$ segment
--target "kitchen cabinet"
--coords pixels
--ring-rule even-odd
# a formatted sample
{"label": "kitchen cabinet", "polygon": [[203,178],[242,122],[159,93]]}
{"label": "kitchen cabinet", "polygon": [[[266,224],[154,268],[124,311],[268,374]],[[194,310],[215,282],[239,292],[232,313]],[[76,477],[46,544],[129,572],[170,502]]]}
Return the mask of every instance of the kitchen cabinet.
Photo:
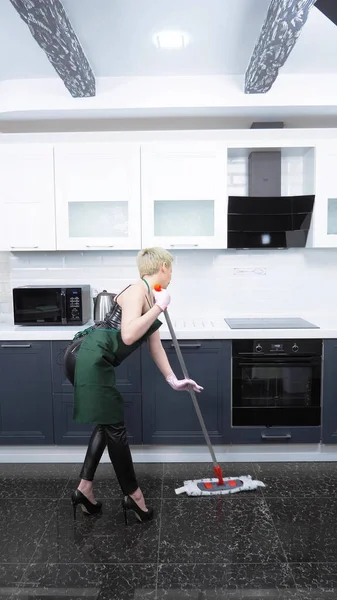
{"label": "kitchen cabinet", "polygon": [[337,444],[337,374],[336,370],[337,360],[337,340],[332,339],[324,340],[323,382],[322,389],[322,442],[325,444]]}
{"label": "kitchen cabinet", "polygon": [[0,407],[0,444],[6,445],[13,444],[17,445],[21,444],[44,445],[53,443],[53,426],[50,342],[30,341],[32,342],[0,341],[0,378],[1,384]]}
{"label": "kitchen cabinet", "polygon": [[194,143],[175,142],[170,144],[145,144],[141,147],[142,238],[143,246],[161,246],[167,248],[227,248],[227,147],[222,143]]}
{"label": "kitchen cabinet", "polygon": [[316,154],[316,189],[315,204],[313,218],[313,246],[318,248],[331,247],[337,247],[337,142],[321,143],[317,145]]}
{"label": "kitchen cabinet", "polygon": [[[73,423],[73,388],[64,375],[63,358],[68,341],[0,341],[0,445],[87,445],[93,426]],[[314,443],[337,444],[336,368],[337,360],[337,340],[324,340],[323,382],[322,389],[322,427],[232,427],[231,385],[231,340],[181,340],[180,345],[191,377],[198,381],[205,389],[197,398],[213,444],[258,444],[266,446],[271,443]],[[150,356],[147,346],[143,345],[116,369],[117,387],[123,394],[125,405],[125,418],[130,444],[162,444],[167,445],[204,444],[204,438],[188,392],[174,392],[166,382]],[[165,339],[163,343],[176,377],[182,377],[180,367],[171,341]]]}
{"label": "kitchen cabinet", "polygon": [[[192,401],[188,392],[176,392],[167,383],[151,358],[146,346],[142,346],[143,413],[143,444],[204,444],[204,438]],[[224,341],[188,340],[179,342],[187,367],[190,377],[204,387],[204,391],[198,395],[198,401],[212,442],[216,444],[229,443],[229,423],[227,415],[230,404],[230,383],[231,341]],[[174,372],[178,378],[182,377],[181,371],[173,345],[169,340],[163,343]]]}
{"label": "kitchen cabinet", "polygon": [[0,250],[14,251],[29,251],[56,250],[55,231],[54,175],[53,152],[53,145],[43,144],[1,144],[0,150]]}
{"label": "kitchen cabinet", "polygon": [[[257,444],[266,446],[277,443],[277,444],[282,445],[298,443],[319,443],[321,438],[321,428],[318,426],[313,426],[311,427],[231,427],[230,436],[230,440],[231,444]],[[230,412],[227,417],[231,418]]]}
{"label": "kitchen cabinet", "polygon": [[139,249],[141,245],[140,192],[140,147],[136,144],[119,144],[97,143],[95,144],[62,144],[55,146],[55,182],[56,204],[57,250],[65,250]]}
{"label": "kitchen cabinet", "polygon": [[[93,427],[88,424],[73,423],[73,387],[65,377],[64,368],[64,353],[69,342],[65,341],[59,342],[53,341],[52,346],[52,370],[53,392],[54,430],[55,444],[80,445],[85,445],[89,440]],[[116,383],[117,387],[124,397],[125,419],[130,444],[140,444],[142,440],[142,411],[140,351],[135,352],[116,369]]]}

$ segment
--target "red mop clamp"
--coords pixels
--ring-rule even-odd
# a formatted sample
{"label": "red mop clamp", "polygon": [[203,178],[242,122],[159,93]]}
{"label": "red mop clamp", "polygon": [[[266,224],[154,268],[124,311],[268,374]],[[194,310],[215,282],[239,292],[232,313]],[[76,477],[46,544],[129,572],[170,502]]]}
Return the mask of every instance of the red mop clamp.
{"label": "red mop clamp", "polygon": [[215,466],[214,467],[214,472],[218,479],[217,485],[224,485],[224,481],[221,466],[219,465]]}

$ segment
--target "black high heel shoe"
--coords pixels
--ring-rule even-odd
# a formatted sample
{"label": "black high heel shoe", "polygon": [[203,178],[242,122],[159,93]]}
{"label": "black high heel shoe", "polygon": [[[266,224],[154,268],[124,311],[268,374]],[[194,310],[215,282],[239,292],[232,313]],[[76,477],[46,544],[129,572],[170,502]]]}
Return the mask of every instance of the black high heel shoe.
{"label": "black high heel shoe", "polygon": [[76,520],[76,514],[77,506],[80,505],[84,513],[91,515],[99,514],[102,509],[102,503],[97,501],[96,505],[89,501],[89,499],[77,489],[77,490],[73,492],[71,499],[73,507],[74,516],[74,520]]}
{"label": "black high heel shoe", "polygon": [[144,522],[152,520],[154,516],[154,512],[153,508],[149,508],[148,511],[143,511],[137,504],[130,496],[126,496],[122,501],[122,505],[124,516],[126,526],[128,523],[128,511],[132,511],[140,522]]}

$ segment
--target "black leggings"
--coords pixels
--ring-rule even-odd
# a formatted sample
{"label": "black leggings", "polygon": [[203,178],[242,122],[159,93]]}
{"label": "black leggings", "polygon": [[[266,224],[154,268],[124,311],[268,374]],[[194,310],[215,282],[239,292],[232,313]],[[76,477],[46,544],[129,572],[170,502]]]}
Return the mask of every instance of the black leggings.
{"label": "black leggings", "polygon": [[137,490],[138,486],[126,432],[124,421],[113,425],[97,425],[94,430],[91,437],[82,469],[80,475],[81,479],[92,481],[101,458],[106,446],[107,446],[110,459],[115,471],[117,479],[124,495],[126,496],[132,494]]}

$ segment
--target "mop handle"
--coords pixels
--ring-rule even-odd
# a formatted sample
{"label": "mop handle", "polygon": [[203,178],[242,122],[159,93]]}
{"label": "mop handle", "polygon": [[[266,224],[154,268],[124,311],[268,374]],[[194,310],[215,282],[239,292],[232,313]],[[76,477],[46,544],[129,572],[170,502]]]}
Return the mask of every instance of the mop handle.
{"label": "mop handle", "polygon": [[[189,385],[189,392],[193,402],[194,407],[208,447],[212,460],[214,466],[214,470],[219,479],[219,483],[222,483],[222,475],[221,468],[218,463],[211,442],[197,399],[195,391]],[[167,309],[164,309],[164,314],[172,340],[183,374],[186,379],[190,379],[184,359],[169,315]],[[161,291],[161,286],[155,284],[154,289],[157,291]]]}

